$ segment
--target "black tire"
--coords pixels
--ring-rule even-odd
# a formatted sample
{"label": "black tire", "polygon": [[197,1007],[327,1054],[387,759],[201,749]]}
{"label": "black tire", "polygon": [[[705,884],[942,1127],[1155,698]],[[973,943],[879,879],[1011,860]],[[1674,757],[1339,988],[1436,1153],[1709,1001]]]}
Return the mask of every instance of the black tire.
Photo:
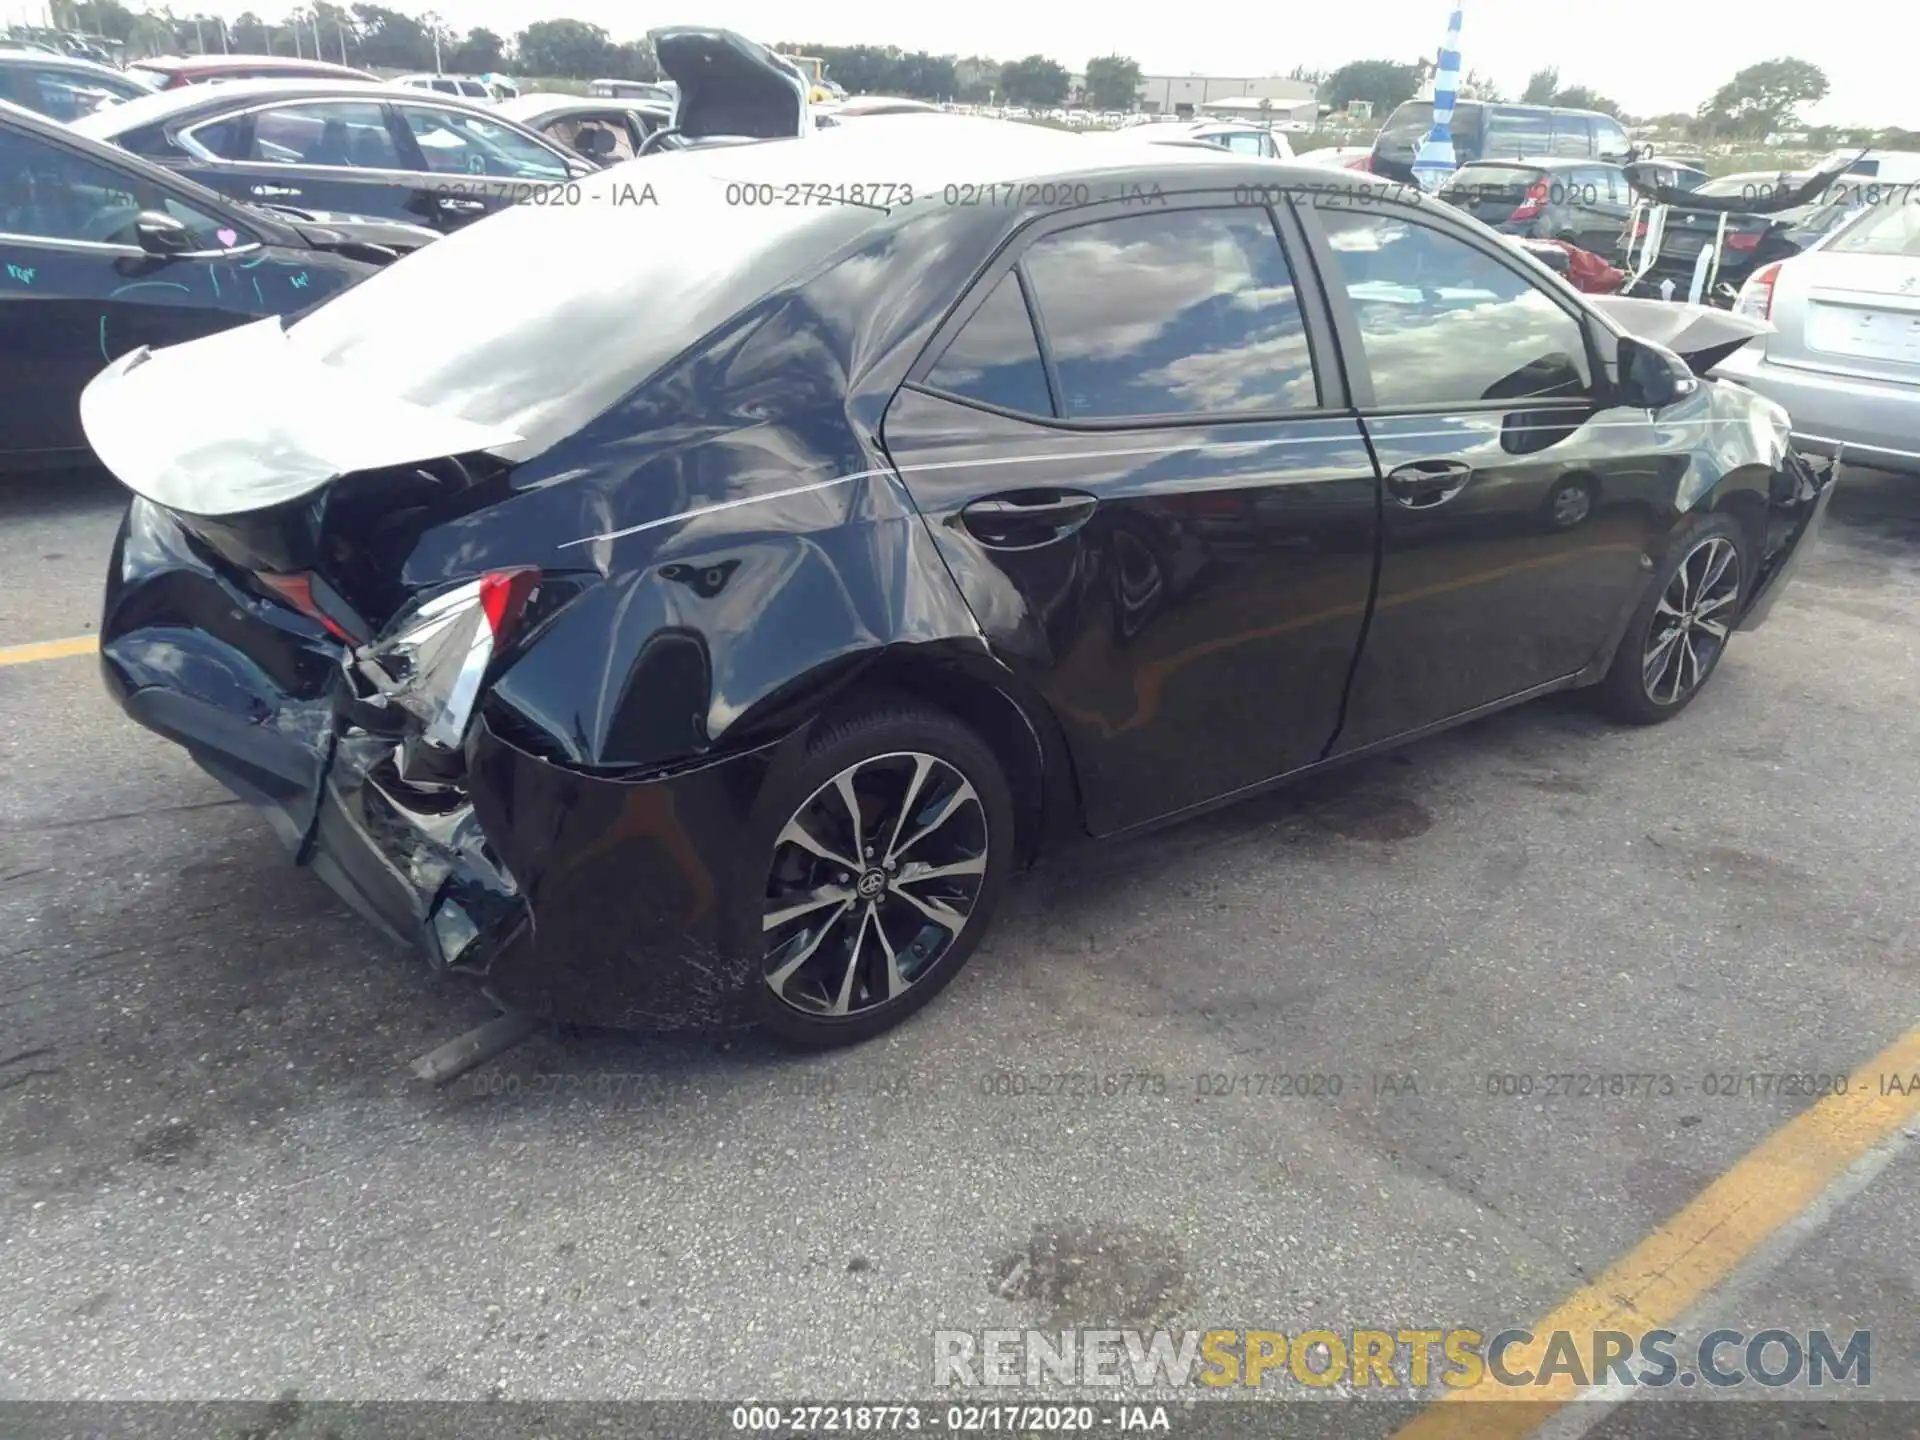
{"label": "black tire", "polygon": [[[1604,711],[1621,722],[1644,725],[1662,722],[1684,710],[1708,683],[1733,633],[1733,624],[1751,587],[1754,569],[1751,541],[1737,521],[1725,514],[1705,514],[1677,534],[1626,629],[1619,648],[1596,696]],[[1680,643],[1692,642],[1693,675],[1687,675],[1683,656],[1667,652],[1683,683],[1670,688],[1665,682],[1674,672],[1662,665],[1651,681],[1646,677],[1655,646],[1676,628],[1662,605],[1683,566],[1706,558],[1711,563],[1715,543],[1731,546],[1738,572],[1730,600],[1713,613],[1725,613],[1726,635],[1717,638],[1698,630],[1680,637]],[[1710,584],[1704,591],[1705,603],[1717,593]]]}
{"label": "black tire", "polygon": [[[743,945],[751,946],[752,1015],[760,1025],[786,1043],[806,1049],[830,1049],[866,1041],[905,1020],[945,988],[974,951],[991,921],[1012,864],[1015,843],[1013,798],[994,752],[973,731],[945,712],[907,700],[884,700],[825,723],[811,741],[800,763],[771,781],[755,812],[765,818],[757,825],[748,851],[754,879],[745,886],[739,933]],[[976,820],[984,843],[984,868],[974,888],[972,876],[951,882],[970,893],[963,925],[933,952],[923,968],[893,997],[874,999],[866,982],[872,963],[856,961],[863,943],[872,949],[865,923],[879,923],[897,941],[919,924],[916,908],[900,900],[893,883],[844,916],[850,926],[861,907],[870,907],[881,919],[863,922],[843,948],[850,958],[842,976],[859,972],[848,984],[867,1002],[847,1014],[822,1013],[797,1007],[777,993],[767,977],[783,961],[806,948],[803,940],[776,954],[782,929],[762,930],[768,913],[783,907],[776,895],[804,895],[818,877],[785,891],[782,872],[794,866],[826,863],[779,841],[789,822],[807,814],[809,834],[824,823],[809,807],[850,767],[863,766],[851,783],[884,794],[892,782],[904,793],[917,761],[895,757],[931,756],[929,789],[945,781],[948,767],[966,783],[977,801],[977,813],[963,800],[939,822],[973,839]],[[884,850],[886,833],[913,850],[912,813],[891,821],[883,804],[877,804],[869,849]],[[825,936],[815,957],[795,973],[792,988],[810,982],[809,964],[819,971],[837,965],[831,948],[847,936]],[[964,900],[951,890],[944,898],[923,889],[919,893],[939,900],[948,914]],[[850,847],[843,841],[829,846],[844,855]],[[919,947],[928,932],[924,928],[911,941]],[[947,838],[936,830],[925,843]],[[868,862],[873,874],[883,856]]]}

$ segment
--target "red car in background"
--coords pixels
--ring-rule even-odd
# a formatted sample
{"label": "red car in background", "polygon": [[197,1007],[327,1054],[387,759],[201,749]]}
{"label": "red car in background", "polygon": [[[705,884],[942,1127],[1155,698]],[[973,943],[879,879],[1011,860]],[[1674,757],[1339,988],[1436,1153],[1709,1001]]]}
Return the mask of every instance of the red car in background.
{"label": "red car in background", "polygon": [[317,79],[379,81],[378,75],[316,59],[240,54],[205,54],[201,55],[153,57],[129,64],[126,68],[152,80],[157,89],[174,89],[194,84],[247,79]]}

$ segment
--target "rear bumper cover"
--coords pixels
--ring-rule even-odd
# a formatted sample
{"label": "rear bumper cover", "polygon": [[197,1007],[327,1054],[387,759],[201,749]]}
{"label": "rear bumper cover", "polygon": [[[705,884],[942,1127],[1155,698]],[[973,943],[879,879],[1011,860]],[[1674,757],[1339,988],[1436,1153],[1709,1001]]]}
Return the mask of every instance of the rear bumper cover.
{"label": "rear bumper cover", "polygon": [[1784,407],[1791,415],[1795,443],[1813,453],[1835,456],[1844,448],[1848,462],[1920,474],[1920,386],[1849,376],[1772,363],[1759,348],[1751,345],[1722,361],[1714,375],[1763,395]]}
{"label": "rear bumper cover", "polygon": [[451,972],[474,977],[500,1004],[547,1020],[638,1029],[715,1028],[746,1022],[750,945],[725,929],[745,829],[776,746],[745,752],[672,774],[634,777],[584,774],[536,757],[478,718],[468,743],[466,791],[425,793],[401,781],[392,761],[395,742],[341,720],[335,704],[341,650],[302,617],[246,592],[198,555],[162,513],[137,501],[116,544],[102,629],[101,663],[108,689],[133,719],[187,748],[202,768],[261,811],[290,850],[365,918]]}
{"label": "rear bumper cover", "polygon": [[1840,463],[1835,463],[1820,474],[1801,456],[1789,451],[1775,477],[1778,490],[1790,493],[1775,496],[1775,512],[1794,516],[1784,540],[1768,555],[1736,628],[1749,631],[1764,623],[1799,563],[1815,541],[1839,479]]}

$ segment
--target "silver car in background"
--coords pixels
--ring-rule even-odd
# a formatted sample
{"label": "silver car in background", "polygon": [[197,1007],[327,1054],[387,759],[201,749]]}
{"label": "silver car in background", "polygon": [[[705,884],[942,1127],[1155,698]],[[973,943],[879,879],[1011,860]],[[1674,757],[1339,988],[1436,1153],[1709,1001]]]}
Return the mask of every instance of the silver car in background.
{"label": "silver car in background", "polygon": [[1920,475],[1920,204],[1896,188],[1894,201],[1866,207],[1812,251],[1761,267],[1746,281],[1734,309],[1772,323],[1773,331],[1722,361],[1715,373],[1778,402],[1790,413],[1796,445],[1803,450],[1832,456],[1844,445],[1847,460]]}

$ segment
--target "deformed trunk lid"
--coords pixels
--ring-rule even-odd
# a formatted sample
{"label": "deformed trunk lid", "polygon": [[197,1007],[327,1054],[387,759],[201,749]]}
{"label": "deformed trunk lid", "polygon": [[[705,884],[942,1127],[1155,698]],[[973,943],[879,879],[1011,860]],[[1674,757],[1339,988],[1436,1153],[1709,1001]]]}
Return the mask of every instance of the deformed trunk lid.
{"label": "deformed trunk lid", "polygon": [[135,494],[182,515],[215,518],[268,509],[311,496],[346,474],[496,449],[520,438],[511,430],[477,423],[397,398],[356,381],[351,369],[320,363],[290,344],[280,316],[267,318],[199,340],[154,351],[143,346],[109,365],[88,384],[79,400],[82,426],[99,461]]}

